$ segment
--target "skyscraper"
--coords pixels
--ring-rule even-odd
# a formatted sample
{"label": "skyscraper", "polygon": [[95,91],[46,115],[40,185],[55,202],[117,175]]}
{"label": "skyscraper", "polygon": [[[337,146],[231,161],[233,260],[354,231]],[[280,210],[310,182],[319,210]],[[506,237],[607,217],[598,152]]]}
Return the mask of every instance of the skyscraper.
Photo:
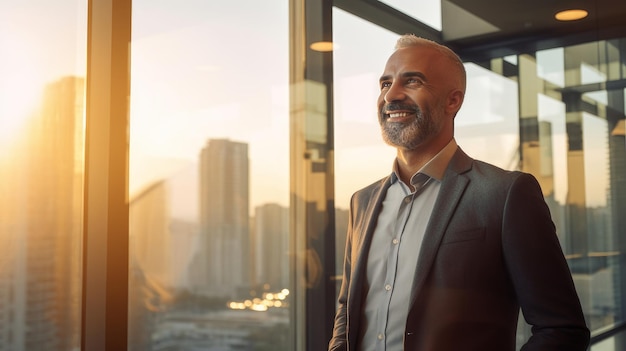
{"label": "skyscraper", "polygon": [[247,292],[250,287],[251,274],[248,270],[250,253],[249,222],[249,170],[248,147],[246,143],[236,142],[225,139],[211,139],[200,153],[199,178],[200,187],[199,198],[199,247],[191,267],[192,283],[195,291],[208,296],[219,297],[236,297],[241,292]]}
{"label": "skyscraper", "polygon": [[2,182],[0,201],[0,231],[4,234],[1,243],[0,268],[0,350],[69,350],[78,348],[80,343],[81,246],[84,151],[83,122],[84,78],[65,77],[48,85],[44,91],[42,104],[18,139],[19,146],[11,150],[12,154],[0,164],[0,178]]}

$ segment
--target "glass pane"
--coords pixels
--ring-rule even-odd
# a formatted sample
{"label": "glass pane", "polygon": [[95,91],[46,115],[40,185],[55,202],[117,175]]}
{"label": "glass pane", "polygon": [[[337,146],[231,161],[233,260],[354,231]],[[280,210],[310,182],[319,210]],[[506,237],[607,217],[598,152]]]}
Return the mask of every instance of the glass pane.
{"label": "glass pane", "polygon": [[[520,90],[528,94],[520,108],[525,111],[527,126],[532,126],[533,110],[537,116],[537,132],[532,135],[525,153],[525,164],[535,165],[530,171],[540,180],[558,232],[560,241],[570,267],[588,324],[594,334],[608,330],[624,320],[625,309],[620,301],[625,285],[622,277],[624,248],[622,237],[626,227],[623,216],[626,196],[624,169],[626,151],[624,140],[624,70],[620,69],[624,61],[624,39],[617,39],[610,42],[602,41],[544,51],[536,53],[536,70],[528,70],[520,78]],[[523,61],[529,67],[533,65],[531,55],[525,55]],[[611,338],[602,344],[613,350]],[[602,348],[600,343],[593,348]],[[537,152],[530,151],[532,145]]]}
{"label": "glass pane", "polygon": [[[395,149],[386,145],[382,139],[378,122],[376,102],[379,94],[378,82],[389,54],[393,49],[398,35],[374,25],[335,7],[333,13],[333,40],[337,46],[333,55],[334,91],[335,164],[336,254],[337,293],[340,287],[348,219],[348,211],[350,198],[353,192],[390,173],[395,154]],[[383,50],[374,50],[375,45]],[[363,155],[368,155],[365,163]]]}
{"label": "glass pane", "polygon": [[442,5],[440,0],[378,0],[398,10],[439,31],[442,29],[442,11],[441,9]]}
{"label": "glass pane", "polygon": [[18,2],[5,1],[0,3],[0,42],[3,54],[0,58],[0,189],[0,350],[14,351],[45,350],[57,351],[78,350],[80,345],[82,215],[84,154],[84,87],[86,68],[87,1],[78,0],[42,1],[27,0]]}
{"label": "glass pane", "polygon": [[565,67],[569,68],[569,83],[564,92],[563,100],[568,102],[567,126],[570,143],[568,162],[568,172],[575,183],[575,189],[570,189],[567,205],[570,211],[568,231],[582,257],[573,256],[570,261],[588,320],[592,331],[603,330],[623,321],[625,312],[620,299],[624,288],[623,271],[624,244],[620,237],[626,232],[623,216],[626,199],[626,189],[624,185],[624,162],[626,154],[623,130],[618,129],[624,122],[624,101],[623,90],[624,70],[614,69],[624,62],[624,39],[617,39],[612,42],[599,41],[565,48]]}
{"label": "glass pane", "polygon": [[564,54],[564,48],[555,48],[553,49],[539,51],[536,53],[537,67],[537,76],[543,79],[547,82],[551,82],[559,87],[563,87],[565,83]]}
{"label": "glass pane", "polygon": [[[335,7],[333,14],[333,39],[337,48],[334,52],[334,74],[335,96],[334,100],[335,122],[335,143],[336,207],[347,209],[352,193],[389,173],[395,156],[395,149],[385,144],[381,137],[377,114],[378,82],[388,57],[392,51],[398,35],[363,20]],[[362,155],[367,155],[368,162],[363,162]],[[380,50],[373,49],[376,45]]]}
{"label": "glass pane", "polygon": [[288,2],[284,0],[232,2],[160,1],[138,0],[133,2],[133,18],[130,159],[130,233],[129,350],[288,350],[290,314],[288,238],[289,186],[289,99]]}
{"label": "glass pane", "polygon": [[517,169],[519,160],[519,129],[518,96],[517,83],[513,80],[499,75],[472,63],[466,63],[467,81],[466,95],[461,109],[455,118],[455,138],[460,147],[473,158],[486,161],[504,169]]}

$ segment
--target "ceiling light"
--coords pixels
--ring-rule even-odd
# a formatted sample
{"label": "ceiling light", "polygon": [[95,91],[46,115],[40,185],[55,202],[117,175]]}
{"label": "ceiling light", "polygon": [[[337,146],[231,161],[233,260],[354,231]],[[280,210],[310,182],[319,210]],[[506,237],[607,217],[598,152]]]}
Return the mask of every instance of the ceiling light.
{"label": "ceiling light", "polygon": [[588,11],[581,9],[569,9],[571,10],[567,10],[561,11],[555,14],[555,18],[560,21],[572,21],[582,19],[588,16]]}
{"label": "ceiling light", "polygon": [[311,44],[310,47],[312,50],[322,52],[329,52],[333,50],[333,44],[332,42],[324,41],[319,41],[321,42],[316,42]]}

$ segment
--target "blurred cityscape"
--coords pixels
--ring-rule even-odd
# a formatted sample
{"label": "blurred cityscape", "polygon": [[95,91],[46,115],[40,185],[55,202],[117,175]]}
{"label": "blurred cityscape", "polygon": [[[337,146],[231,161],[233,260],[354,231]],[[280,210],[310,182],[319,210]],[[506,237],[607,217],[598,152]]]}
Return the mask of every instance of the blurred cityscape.
{"label": "blurred cityscape", "polygon": [[[213,138],[200,153],[197,179],[199,192],[184,194],[188,201],[199,201],[197,220],[172,216],[171,193],[177,191],[175,179],[164,179],[148,185],[129,199],[130,264],[129,275],[129,351],[170,351],[289,350],[290,298],[289,284],[290,270],[288,223],[289,211],[287,207],[272,203],[255,206],[253,215],[249,213],[249,197],[248,144]],[[0,229],[3,252],[0,258],[0,351],[80,350],[80,318],[82,278],[82,238],[84,151],[84,78],[66,77],[51,84],[46,88],[41,106],[31,118],[12,149],[3,151],[0,160]]]}

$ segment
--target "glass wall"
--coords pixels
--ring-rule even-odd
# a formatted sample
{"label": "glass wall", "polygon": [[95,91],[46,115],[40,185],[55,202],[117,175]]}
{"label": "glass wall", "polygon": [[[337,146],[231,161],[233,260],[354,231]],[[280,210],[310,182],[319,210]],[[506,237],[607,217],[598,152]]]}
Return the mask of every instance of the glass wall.
{"label": "glass wall", "polygon": [[86,66],[87,2],[74,0],[48,1],[28,0],[19,2],[4,2],[0,3],[0,93],[0,349],[8,351],[44,350],[58,351],[77,350],[80,346],[82,209],[84,154],[84,92]]}
{"label": "glass wall", "polygon": [[288,350],[290,315],[289,196],[289,91],[288,2],[283,0],[235,2],[152,1],[136,0],[133,4],[130,137],[130,227],[129,350],[139,351],[156,350]]}
{"label": "glass wall", "polygon": [[561,245],[568,261],[592,335],[597,334],[625,321],[621,299],[624,283],[624,244],[623,235],[626,231],[623,217],[626,193],[624,168],[626,151],[624,137],[624,77],[626,64],[624,39],[616,39],[534,52],[506,58],[495,59],[484,65],[494,72],[518,82],[519,87],[520,141],[520,169],[534,174],[540,182],[557,228]]}

